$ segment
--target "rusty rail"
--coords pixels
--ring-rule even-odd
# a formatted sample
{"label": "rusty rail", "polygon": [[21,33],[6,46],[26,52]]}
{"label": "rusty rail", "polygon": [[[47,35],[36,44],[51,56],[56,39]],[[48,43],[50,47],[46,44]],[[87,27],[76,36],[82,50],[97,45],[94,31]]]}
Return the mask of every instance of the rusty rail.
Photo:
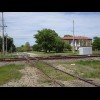
{"label": "rusty rail", "polygon": [[85,79],[73,74],[67,72],[57,68],[50,64],[46,62],[42,61],[43,62],[48,65],[54,68],[55,69],[60,71],[73,77],[85,82],[95,86],[98,87],[100,87],[100,85],[94,83],[89,80]]}
{"label": "rusty rail", "polygon": [[[39,60],[53,60],[66,59],[76,59],[85,58],[83,59],[87,58],[96,57],[100,57],[100,55],[73,55],[67,56],[55,55],[57,56],[53,55],[55,56],[42,57],[30,57],[27,55],[28,56],[30,60],[34,60],[38,59]],[[5,62],[18,61],[23,61],[27,59],[23,58],[23,54],[22,56],[21,54],[22,58],[0,58],[0,62]]]}
{"label": "rusty rail", "polygon": [[[94,83],[89,80],[82,78],[76,75],[74,75],[72,74],[57,68],[50,64],[46,62],[40,60],[47,60],[51,59],[49,60],[58,59],[75,59],[82,58],[95,57],[100,57],[100,55],[89,55],[91,56],[83,55],[85,56],[78,55],[74,56],[76,55],[72,56],[56,56],[42,57],[36,57],[32,58],[34,57],[30,57],[27,55],[22,55],[22,58],[16,58],[12,59],[14,58],[9,59],[11,58],[7,59],[0,59],[0,61],[10,61],[8,62],[13,61],[23,61],[27,60],[30,64],[34,64],[33,63],[29,61],[33,60],[43,62],[48,65],[54,68],[55,69],[60,71],[66,74],[78,79],[85,82],[95,86],[98,87],[100,87],[100,85]],[[41,70],[48,78],[62,87],[64,87],[64,84],[58,82],[52,78],[44,72]]]}
{"label": "rusty rail", "polygon": [[[64,87],[64,84],[61,83],[57,81],[51,77],[42,70],[36,67],[38,70],[39,70],[45,75],[53,82],[57,84],[62,87]],[[33,66],[33,64],[29,58],[28,55],[21,56],[24,58],[28,61],[28,63],[32,64]],[[37,61],[37,60],[36,59],[36,61]]]}

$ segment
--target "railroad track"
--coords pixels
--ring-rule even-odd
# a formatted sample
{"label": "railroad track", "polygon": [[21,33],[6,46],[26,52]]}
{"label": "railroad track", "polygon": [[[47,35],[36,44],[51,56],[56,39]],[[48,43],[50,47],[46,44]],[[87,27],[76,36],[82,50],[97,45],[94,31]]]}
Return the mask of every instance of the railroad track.
{"label": "railroad track", "polygon": [[[36,67],[38,70],[39,70],[46,76],[53,82],[60,86],[60,87],[64,87],[64,84],[60,83],[62,82],[59,82],[51,77],[42,70]],[[26,59],[29,64],[34,65],[32,61],[30,59],[28,55],[23,55],[22,57]]]}
{"label": "railroad track", "polygon": [[[85,79],[78,76],[65,71],[58,68],[52,65],[51,64],[38,59],[39,58],[35,58],[34,57],[35,61],[40,62],[42,62],[48,65],[56,70],[58,70],[64,73],[73,77],[77,79],[85,82],[96,87],[100,87],[100,85],[99,85],[95,83],[90,80]],[[65,85],[60,82],[59,82],[52,78],[42,70],[41,70],[48,78],[57,84],[62,87],[65,87]],[[27,59],[27,61],[31,63],[32,65],[33,63],[31,61],[29,56],[28,55],[26,56],[22,56]],[[40,70],[39,67],[38,69]]]}
{"label": "railroad track", "polygon": [[[32,62],[33,60],[38,62],[42,62],[50,66],[50,67],[54,67],[53,68],[62,72],[73,77],[77,79],[85,82],[94,86],[99,87],[100,87],[100,85],[97,84],[89,80],[85,79],[73,74],[69,73],[54,66],[49,63],[48,63],[41,60],[47,60],[62,59],[77,59],[81,58],[96,57],[100,57],[100,55],[91,55],[85,56],[87,55],[81,56],[81,55],[67,56],[62,56],[58,55],[60,56],[56,56],[42,57],[36,57],[32,58],[34,57],[29,57],[29,55],[22,55],[21,54],[22,58],[14,58],[4,59],[0,59],[0,61],[8,62],[7,61],[9,62],[14,61],[26,61],[26,59],[28,63],[33,64]],[[39,68],[37,68],[51,80],[55,83],[62,87],[65,87],[65,85],[60,82],[57,81],[51,77],[42,70],[41,71]]]}
{"label": "railroad track", "polygon": [[42,61],[43,62],[48,65],[54,68],[55,69],[60,71],[66,74],[78,79],[85,82],[95,86],[98,87],[100,87],[100,85],[97,84],[92,82],[91,80],[85,79],[78,76],[65,71],[58,68],[46,62]]}
{"label": "railroad track", "polygon": [[[74,55],[66,56],[56,55],[56,56],[42,57],[29,57],[30,60],[37,60],[35,59],[42,60],[53,60],[66,59],[78,59],[83,58],[83,59],[87,58],[100,57],[100,55]],[[5,62],[18,61],[22,61],[26,60],[26,59],[22,57],[23,58],[19,57],[21,58],[4,58],[0,59],[0,62]],[[21,56],[23,56],[22,54]]]}

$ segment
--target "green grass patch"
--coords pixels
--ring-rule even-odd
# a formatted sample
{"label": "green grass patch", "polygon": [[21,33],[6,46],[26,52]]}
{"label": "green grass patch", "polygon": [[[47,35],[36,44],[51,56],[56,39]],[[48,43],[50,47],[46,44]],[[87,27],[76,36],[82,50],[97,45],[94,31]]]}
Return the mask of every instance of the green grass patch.
{"label": "green grass patch", "polygon": [[1,60],[3,58],[18,58],[18,56],[16,55],[3,55],[5,56],[0,55]]}
{"label": "green grass patch", "polygon": [[81,60],[77,62],[74,63],[87,66],[90,66],[94,68],[99,68],[100,70],[100,61],[98,60],[91,60],[87,61],[89,60],[85,61]]}
{"label": "green grass patch", "polygon": [[48,65],[42,62],[37,62],[36,61],[35,66],[42,70],[51,77],[55,79],[65,81],[69,80],[73,80],[74,78],[61,72],[57,70],[56,70]]}
{"label": "green grass patch", "polygon": [[[98,60],[89,60],[85,61],[81,60],[80,61],[74,62],[59,62],[58,64],[58,62],[55,64],[59,65],[59,64],[67,69],[72,71],[74,75],[75,74],[78,75],[84,78],[100,78],[100,61]],[[70,65],[72,64],[76,64],[74,66]]]}
{"label": "green grass patch", "polygon": [[[83,77],[94,78],[100,78],[100,61],[99,60],[95,60],[83,61],[82,60],[75,63],[83,66],[88,67],[89,67],[93,69],[92,71],[88,69],[89,70],[86,70],[84,75],[83,76]],[[84,71],[84,70],[83,69],[83,71]]]}
{"label": "green grass patch", "polygon": [[[37,51],[29,51],[29,53],[39,54],[37,55],[41,56],[45,56],[58,55],[78,55],[79,53],[79,51],[75,51],[74,53],[71,51],[65,51],[61,53],[57,53],[54,51],[48,52],[46,53],[42,51],[41,52]],[[93,54],[100,54],[100,51],[93,51]]]}
{"label": "green grass patch", "polygon": [[1,67],[0,68],[0,85],[4,84],[11,80],[12,79],[17,79],[21,78],[22,74],[23,73],[21,73],[17,70],[20,70],[24,68],[24,65],[8,64],[10,65],[5,65]]}
{"label": "green grass patch", "polygon": [[88,72],[84,74],[83,77],[92,78],[100,78],[100,72]]}
{"label": "green grass patch", "polygon": [[65,55],[63,56],[67,55],[77,55],[78,53],[78,51],[77,51],[73,54],[73,52],[71,51],[67,51],[62,53],[58,53],[51,51],[53,52],[44,53],[46,52],[40,52],[34,51],[30,51],[30,53],[32,53],[36,54],[40,56],[47,57],[47,56],[60,55]]}
{"label": "green grass patch", "polygon": [[93,51],[93,54],[100,54],[100,51]]}
{"label": "green grass patch", "polygon": [[39,79],[39,82],[44,83],[51,83],[52,81],[52,80],[41,78],[43,79]]}

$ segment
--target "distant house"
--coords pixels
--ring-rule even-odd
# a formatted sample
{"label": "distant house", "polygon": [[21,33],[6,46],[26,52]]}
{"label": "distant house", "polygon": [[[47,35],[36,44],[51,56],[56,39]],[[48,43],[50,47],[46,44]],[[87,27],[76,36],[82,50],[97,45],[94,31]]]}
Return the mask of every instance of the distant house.
{"label": "distant house", "polygon": [[[92,39],[88,37],[80,36],[74,36],[74,40],[75,50],[78,50],[80,46],[81,47],[90,47],[92,43]],[[64,35],[63,40],[67,42],[72,46],[73,46],[73,36],[65,36]]]}

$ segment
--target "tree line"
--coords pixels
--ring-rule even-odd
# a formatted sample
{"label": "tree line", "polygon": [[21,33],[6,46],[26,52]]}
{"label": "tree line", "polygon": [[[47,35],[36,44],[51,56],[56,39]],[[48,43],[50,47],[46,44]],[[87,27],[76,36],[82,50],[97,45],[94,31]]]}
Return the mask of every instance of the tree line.
{"label": "tree line", "polygon": [[[33,34],[33,38],[37,39],[36,40],[35,42],[37,43],[32,46],[31,47],[29,42],[27,42],[23,45],[20,45],[22,46],[16,48],[14,44],[13,43],[13,38],[9,37],[8,39],[7,37],[8,44],[7,42],[8,47],[7,45],[7,51],[9,51],[10,53],[11,49],[11,45],[12,47],[12,51],[18,51],[22,52],[35,50],[33,51],[42,51],[47,53],[48,52],[55,51],[53,52],[58,52],[71,51],[72,49],[71,45],[63,40],[54,30],[45,28],[46,29],[38,30],[37,32],[34,36]],[[93,50],[100,50],[100,37],[94,37],[93,40],[92,46]],[[0,36],[0,51],[2,51],[2,39]],[[64,35],[70,37],[73,35]],[[5,37],[5,42],[6,40],[6,35]]]}
{"label": "tree line", "polygon": [[27,50],[27,52],[32,50],[29,42],[26,42],[25,45],[21,45],[21,46],[16,48],[17,51],[22,52],[26,52]]}
{"label": "tree line", "polygon": [[37,51],[43,51],[47,53],[48,52],[54,51],[57,52],[62,52],[68,49],[69,50],[71,50],[71,46],[66,42],[63,41],[54,30],[48,29],[42,29],[44,30],[39,30],[38,29],[37,34],[34,35],[34,38],[37,40],[35,42],[37,43],[32,46],[31,47],[29,42],[26,42],[23,46],[22,44],[19,48],[18,46],[16,50],[21,52],[32,51],[32,50]]}
{"label": "tree line", "polygon": [[[15,52],[16,51],[16,47],[13,42],[13,38],[12,38],[8,36],[7,37],[7,45],[6,42],[6,36],[4,36],[4,47],[6,51],[6,44],[7,46],[7,52]],[[1,36],[0,37],[0,52],[2,52],[2,41],[3,43],[2,39],[3,40]]]}

